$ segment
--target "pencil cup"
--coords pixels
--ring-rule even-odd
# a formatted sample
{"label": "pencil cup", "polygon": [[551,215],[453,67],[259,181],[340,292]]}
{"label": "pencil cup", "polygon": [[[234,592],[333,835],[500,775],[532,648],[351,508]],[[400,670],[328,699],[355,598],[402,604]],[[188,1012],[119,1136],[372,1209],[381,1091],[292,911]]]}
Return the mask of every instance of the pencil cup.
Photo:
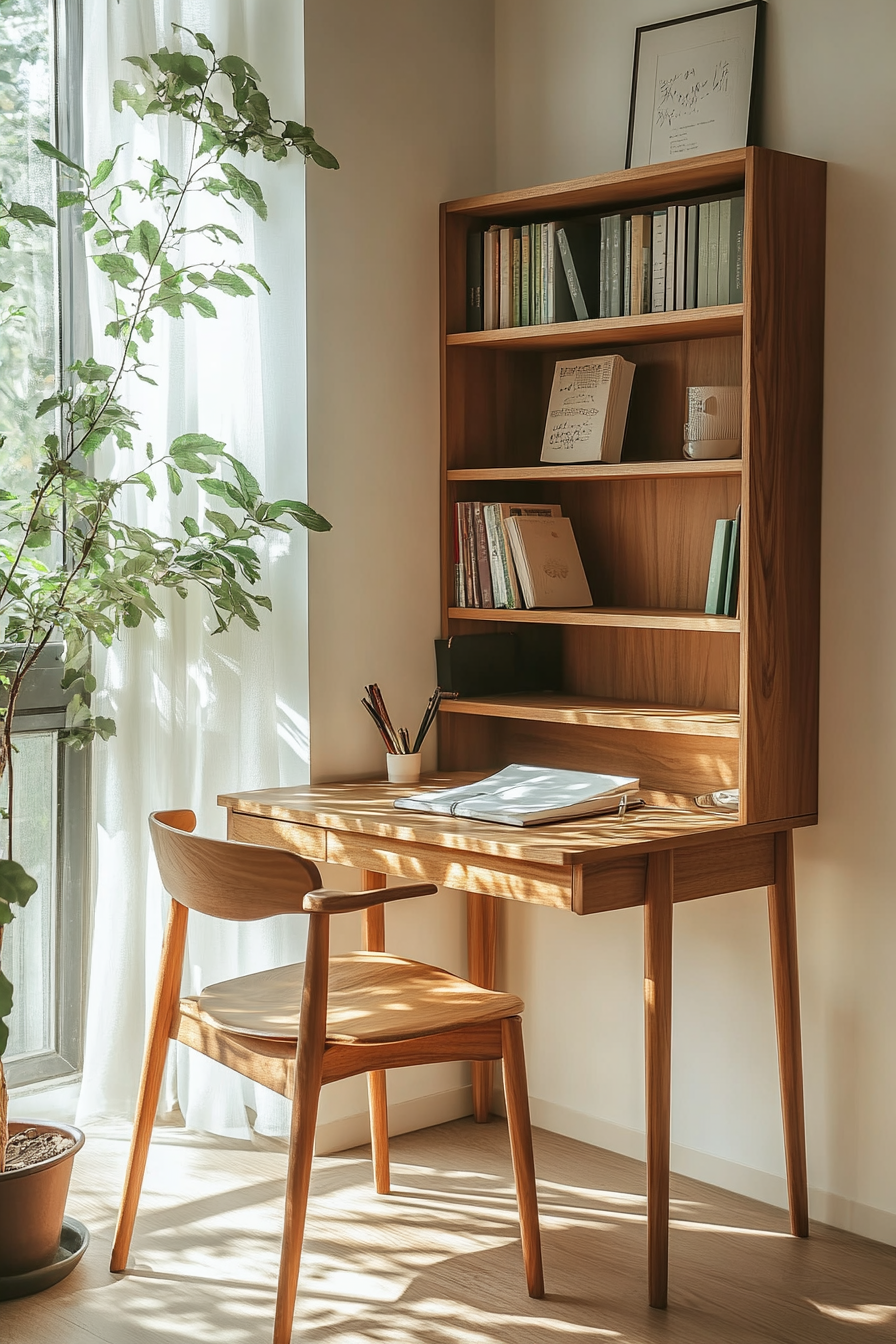
{"label": "pencil cup", "polygon": [[407,754],[387,753],[386,758],[388,780],[393,783],[406,784],[414,784],[419,782],[421,767],[421,752]]}

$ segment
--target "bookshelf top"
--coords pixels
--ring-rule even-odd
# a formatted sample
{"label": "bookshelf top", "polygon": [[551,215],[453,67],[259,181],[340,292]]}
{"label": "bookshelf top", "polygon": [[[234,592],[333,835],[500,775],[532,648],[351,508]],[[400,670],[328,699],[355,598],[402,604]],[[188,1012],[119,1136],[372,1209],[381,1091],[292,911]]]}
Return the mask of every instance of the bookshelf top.
{"label": "bookshelf top", "polygon": [[458,199],[444,204],[445,213],[496,219],[524,218],[543,213],[547,217],[557,212],[613,209],[639,203],[660,202],[672,197],[743,189],[750,166],[757,158],[807,162],[803,158],[757,147],[747,147],[684,160],[646,166],[518,190]]}

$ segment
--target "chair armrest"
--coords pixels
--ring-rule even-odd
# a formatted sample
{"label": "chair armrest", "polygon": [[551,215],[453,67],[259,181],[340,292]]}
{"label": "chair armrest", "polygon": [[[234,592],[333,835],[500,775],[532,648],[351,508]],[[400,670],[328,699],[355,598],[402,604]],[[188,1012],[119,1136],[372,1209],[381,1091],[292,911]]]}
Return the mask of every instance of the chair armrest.
{"label": "chair armrest", "polygon": [[431,883],[418,883],[399,888],[385,888],[355,893],[322,889],[310,892],[304,896],[302,908],[305,912],[335,914],[362,910],[381,904],[433,894],[438,891],[438,887]]}

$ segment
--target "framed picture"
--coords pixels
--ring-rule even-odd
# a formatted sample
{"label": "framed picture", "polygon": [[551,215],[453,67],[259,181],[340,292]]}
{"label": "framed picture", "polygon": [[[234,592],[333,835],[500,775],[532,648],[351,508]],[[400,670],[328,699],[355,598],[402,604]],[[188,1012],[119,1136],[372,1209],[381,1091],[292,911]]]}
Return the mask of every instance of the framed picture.
{"label": "framed picture", "polygon": [[638,28],[636,34],[626,168],[666,162],[755,144],[758,95],[757,79],[760,72],[766,0],[749,0],[745,3]]}

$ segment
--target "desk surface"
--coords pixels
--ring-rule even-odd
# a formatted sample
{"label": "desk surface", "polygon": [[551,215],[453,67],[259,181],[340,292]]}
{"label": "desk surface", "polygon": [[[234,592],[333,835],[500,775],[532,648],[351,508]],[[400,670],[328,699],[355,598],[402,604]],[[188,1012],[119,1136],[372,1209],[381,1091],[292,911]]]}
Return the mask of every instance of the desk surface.
{"label": "desk surface", "polygon": [[[582,913],[642,903],[648,854],[674,848],[679,855],[676,900],[764,884],[768,877],[773,831],[813,821],[814,817],[758,826],[743,826],[728,813],[713,813],[696,808],[691,798],[642,791],[649,806],[629,814],[525,828],[397,810],[392,805],[409,787],[374,780],[223,794],[217,801],[229,809],[231,838],[290,846],[308,858],[441,883],[446,886],[568,908]],[[430,774],[420,782],[424,788],[450,787],[482,777],[476,773]]]}

